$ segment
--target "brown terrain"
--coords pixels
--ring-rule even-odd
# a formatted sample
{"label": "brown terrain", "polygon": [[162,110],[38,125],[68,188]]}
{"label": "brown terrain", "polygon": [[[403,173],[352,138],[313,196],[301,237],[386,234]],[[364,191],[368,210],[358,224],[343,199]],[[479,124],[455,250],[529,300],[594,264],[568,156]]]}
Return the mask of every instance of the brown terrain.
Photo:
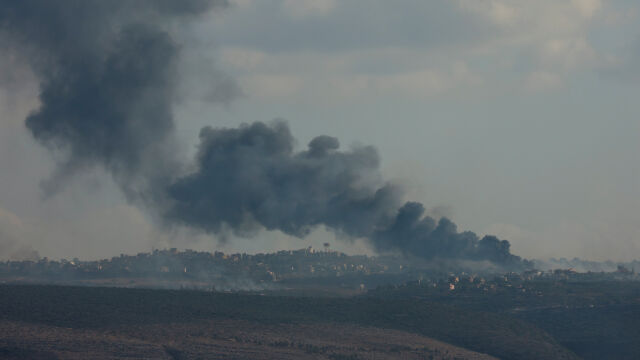
{"label": "brown terrain", "polygon": [[0,358],[7,359],[114,359],[118,358],[141,359],[496,359],[490,356],[456,347],[430,338],[402,331],[344,324],[324,323],[263,325],[245,320],[222,320],[120,327],[104,329],[76,329],[18,322],[0,321]]}

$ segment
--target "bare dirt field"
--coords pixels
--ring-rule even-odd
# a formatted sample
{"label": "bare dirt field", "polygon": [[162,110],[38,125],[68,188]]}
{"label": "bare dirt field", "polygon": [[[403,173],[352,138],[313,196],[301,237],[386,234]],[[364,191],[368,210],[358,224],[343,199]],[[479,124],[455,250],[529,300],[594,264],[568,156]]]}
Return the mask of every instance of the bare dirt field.
{"label": "bare dirt field", "polygon": [[422,336],[401,331],[333,323],[264,325],[240,320],[211,321],[133,326],[108,329],[76,329],[8,321],[0,321],[0,358],[11,359],[112,359],[120,358],[141,359],[340,359],[496,359],[490,356],[470,351]]}

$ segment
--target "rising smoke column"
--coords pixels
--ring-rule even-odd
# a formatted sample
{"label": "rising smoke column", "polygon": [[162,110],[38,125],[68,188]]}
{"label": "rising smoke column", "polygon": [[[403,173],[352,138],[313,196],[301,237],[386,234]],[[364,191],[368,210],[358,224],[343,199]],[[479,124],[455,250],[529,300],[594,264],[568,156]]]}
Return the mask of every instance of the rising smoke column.
{"label": "rising smoke column", "polygon": [[[168,30],[172,22],[192,18],[224,3],[220,1],[188,0],[69,0],[62,2],[46,0],[0,0],[0,33],[12,48],[27,54],[40,83],[40,107],[27,117],[25,124],[36,140],[64,156],[47,188],[52,192],[77,171],[98,166],[107,170],[131,201],[160,214],[168,225],[178,224],[212,233],[230,230],[243,236],[263,228],[303,237],[318,226],[325,226],[342,235],[367,239],[380,251],[394,251],[426,258],[486,260],[504,264],[518,264],[519,258],[510,254],[508,242],[491,237],[480,239],[472,232],[458,233],[455,224],[444,217],[438,221],[424,215],[424,205],[413,202],[403,203],[403,193],[398,187],[383,180],[379,170],[379,156],[373,147],[361,145],[341,152],[337,138],[326,136],[315,137],[304,151],[294,151],[294,139],[285,123],[277,121],[270,124],[258,122],[232,129],[206,127],[200,131],[200,142],[193,172],[184,175],[184,166],[173,157],[174,127],[173,108],[178,80],[177,65],[181,49]],[[225,99],[233,91],[217,91]]]}
{"label": "rising smoke column", "polygon": [[424,258],[446,258],[490,261],[501,264],[516,265],[521,259],[510,254],[508,241],[489,236],[480,239],[472,232],[458,232],[455,224],[445,217],[436,222],[433,218],[424,215],[424,206],[416,202],[402,203],[403,194],[399,188],[382,180],[379,170],[379,157],[375,148],[368,146],[354,147],[346,151],[340,151],[338,139],[322,135],[311,140],[307,149],[299,152],[294,152],[294,139],[285,123],[277,121],[269,125],[259,122],[233,129],[203,128],[200,134],[200,144],[196,158],[197,170],[171,184],[168,193],[174,204],[165,217],[170,221],[216,233],[228,226],[239,234],[263,227],[272,230],[279,230],[291,235],[302,237],[317,225],[324,225],[335,231],[352,237],[367,238],[380,251],[396,251]]}
{"label": "rising smoke column", "polygon": [[399,250],[406,254],[412,254],[427,258],[456,258],[474,260],[486,260],[503,264],[515,265],[520,262],[520,258],[511,254],[509,241],[498,239],[494,236],[486,236],[481,239],[473,232],[467,231],[459,233],[455,224],[446,217],[440,218],[437,223],[433,218],[424,215],[425,210],[423,204],[416,202],[406,202],[398,211],[391,225],[370,235],[370,239],[379,250]]}
{"label": "rising smoke column", "polygon": [[388,184],[377,188],[379,157],[374,147],[357,147],[345,152],[338,151],[339,145],[337,138],[322,135],[313,139],[305,151],[294,152],[294,140],[285,122],[275,122],[271,125],[257,122],[234,129],[203,128],[200,134],[201,141],[197,155],[197,171],[176,181],[169,189],[168,194],[174,200],[173,207],[166,215],[169,220],[196,227],[212,232],[218,232],[228,226],[240,233],[259,227],[282,231],[291,235],[302,237],[317,225],[324,225],[351,236],[364,236],[373,232],[375,225],[386,219],[399,204],[400,194],[397,188]]}
{"label": "rising smoke column", "polygon": [[0,33],[8,37],[9,45],[25,52],[40,83],[40,108],[27,117],[26,126],[36,140],[48,147],[64,154],[55,174],[46,184],[49,191],[54,191],[77,171],[99,165],[107,169],[130,198],[150,196],[157,182],[166,182],[167,169],[176,166],[172,148],[174,125],[172,107],[176,94],[177,74],[176,67],[180,49],[165,28],[174,21],[195,16],[225,2],[196,0],[70,0],[62,1],[36,0],[1,0],[0,5]]}

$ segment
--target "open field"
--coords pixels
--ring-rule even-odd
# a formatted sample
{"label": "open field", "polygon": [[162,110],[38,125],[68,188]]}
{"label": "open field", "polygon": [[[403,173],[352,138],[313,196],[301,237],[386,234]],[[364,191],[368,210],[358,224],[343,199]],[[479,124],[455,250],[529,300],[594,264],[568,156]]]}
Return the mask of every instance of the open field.
{"label": "open field", "polygon": [[78,329],[5,321],[0,323],[0,358],[12,354],[15,358],[36,356],[45,358],[86,359],[145,358],[170,359],[397,359],[496,359],[490,356],[470,351],[422,336],[402,331],[333,323],[264,325],[241,320],[210,321],[147,325],[105,329]]}
{"label": "open field", "polygon": [[402,300],[385,300],[372,298],[304,298],[212,293],[193,291],[44,286],[0,286],[0,315],[4,336],[2,352],[21,355],[27,349],[53,355],[73,349],[99,351],[107,358],[119,352],[137,357],[140,351],[155,354],[165,353],[174,358],[259,358],[257,354],[266,358],[322,358],[345,359],[389,358],[483,358],[482,353],[504,359],[576,359],[575,355],[560,345],[547,333],[525,322],[496,314],[465,310],[445,305],[410,299]]}

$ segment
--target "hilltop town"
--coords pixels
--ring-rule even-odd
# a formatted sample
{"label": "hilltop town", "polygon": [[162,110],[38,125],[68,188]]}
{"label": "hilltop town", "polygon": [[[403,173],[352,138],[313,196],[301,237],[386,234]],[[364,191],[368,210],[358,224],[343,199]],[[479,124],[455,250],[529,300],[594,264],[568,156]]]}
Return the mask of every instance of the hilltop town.
{"label": "hilltop town", "polygon": [[7,283],[52,283],[72,285],[116,286],[224,291],[323,292],[329,295],[350,295],[385,285],[396,285],[414,282],[440,290],[452,291],[473,290],[485,292],[495,291],[500,288],[511,288],[527,291],[522,284],[526,281],[595,281],[640,280],[635,268],[636,263],[619,265],[615,271],[579,272],[571,268],[542,270],[532,269],[516,272],[500,268],[479,266],[487,264],[460,264],[450,263],[448,267],[416,259],[394,256],[347,255],[330,249],[328,245],[319,251],[311,247],[297,250],[285,250],[272,253],[247,254],[243,253],[226,254],[218,251],[212,253],[172,248],[134,255],[123,255],[96,261],[42,259],[35,261],[10,261],[0,262],[0,281]]}

